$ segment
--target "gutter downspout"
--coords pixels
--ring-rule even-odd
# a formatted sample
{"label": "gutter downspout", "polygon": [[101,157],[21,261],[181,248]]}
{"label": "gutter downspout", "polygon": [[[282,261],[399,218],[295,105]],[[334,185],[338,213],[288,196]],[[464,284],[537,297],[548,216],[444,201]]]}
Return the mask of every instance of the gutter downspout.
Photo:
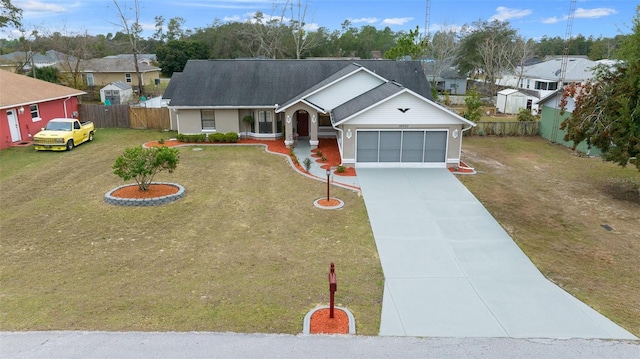
{"label": "gutter downspout", "polygon": [[341,157],[341,164],[342,164],[344,159],[343,156],[343,148],[344,134],[343,130],[335,126],[333,120],[333,116],[331,115],[330,117],[332,128],[339,132],[339,135],[340,137],[338,142],[339,150]]}
{"label": "gutter downspout", "polygon": [[68,97],[68,98],[63,101],[63,109],[65,117],[66,118],[71,118],[68,115],[66,102],[70,100],[71,98],[71,96]]}

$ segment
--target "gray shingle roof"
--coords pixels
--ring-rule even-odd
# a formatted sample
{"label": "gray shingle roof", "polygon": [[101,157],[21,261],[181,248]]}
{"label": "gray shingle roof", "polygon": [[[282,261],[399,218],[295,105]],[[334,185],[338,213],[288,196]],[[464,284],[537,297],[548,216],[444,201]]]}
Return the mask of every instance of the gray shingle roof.
{"label": "gray shingle roof", "polygon": [[[346,68],[353,65],[354,61],[348,60],[190,60],[173,87],[170,82],[171,98],[171,106],[227,106],[232,107],[255,106],[266,106],[271,107],[277,104],[283,104],[317,86]],[[419,62],[411,61],[357,60],[358,64],[388,80],[393,80],[427,98],[432,98],[428,82],[424,76]]]}
{"label": "gray shingle roof", "polygon": [[370,107],[389,97],[398,93],[406,89],[394,82],[387,82],[341,105],[335,108],[332,112],[331,120],[335,125],[350,116]]}
{"label": "gray shingle roof", "polygon": [[[136,73],[135,64],[132,60],[124,58],[96,58],[98,59],[82,60],[80,63],[81,72],[90,73],[103,73],[114,72],[118,73],[125,72]],[[140,72],[160,71],[160,68],[143,63],[138,64]]]}
{"label": "gray shingle roof", "polygon": [[[524,67],[523,77],[528,78],[534,78],[553,81],[557,81],[559,78],[562,62],[560,57],[533,65]],[[593,77],[594,68],[599,63],[588,59],[579,57],[569,57],[566,70],[565,81],[583,81]]]}

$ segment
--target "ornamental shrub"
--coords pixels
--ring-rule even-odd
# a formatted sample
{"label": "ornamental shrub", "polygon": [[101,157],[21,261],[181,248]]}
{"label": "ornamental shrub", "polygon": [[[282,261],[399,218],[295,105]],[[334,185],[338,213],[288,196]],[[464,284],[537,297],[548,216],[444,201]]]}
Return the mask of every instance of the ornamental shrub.
{"label": "ornamental shrub", "polygon": [[171,174],[175,169],[179,161],[179,149],[170,147],[151,148],[135,147],[125,149],[124,153],[118,157],[112,167],[116,175],[127,181],[133,178],[138,185],[139,189],[144,191],[148,190],[151,183],[155,175],[159,172],[166,170]]}
{"label": "ornamental shrub", "polygon": [[218,143],[225,142],[225,135],[222,133],[213,133],[208,136],[208,140],[209,142]]}
{"label": "ornamental shrub", "polygon": [[237,132],[229,132],[224,135],[224,142],[230,143],[234,143],[238,142],[239,137]]}

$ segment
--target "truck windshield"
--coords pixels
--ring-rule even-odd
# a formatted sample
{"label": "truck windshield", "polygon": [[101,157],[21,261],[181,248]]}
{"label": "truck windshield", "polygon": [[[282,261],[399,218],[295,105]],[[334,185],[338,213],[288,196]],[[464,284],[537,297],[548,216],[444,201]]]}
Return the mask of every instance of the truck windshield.
{"label": "truck windshield", "polygon": [[72,127],[72,123],[68,122],[50,122],[46,125],[45,130],[58,131],[71,131]]}

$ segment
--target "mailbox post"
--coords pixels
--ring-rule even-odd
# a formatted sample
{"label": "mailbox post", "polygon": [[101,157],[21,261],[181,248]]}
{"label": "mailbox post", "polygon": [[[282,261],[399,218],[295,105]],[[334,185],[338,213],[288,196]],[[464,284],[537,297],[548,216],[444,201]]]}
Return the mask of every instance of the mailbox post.
{"label": "mailbox post", "polygon": [[334,294],[337,290],[337,284],[336,280],[335,267],[333,262],[331,262],[330,268],[329,279],[330,301],[330,318],[334,318]]}
{"label": "mailbox post", "polygon": [[326,169],[327,183],[327,202],[331,201],[330,200],[330,181],[331,169]]}

